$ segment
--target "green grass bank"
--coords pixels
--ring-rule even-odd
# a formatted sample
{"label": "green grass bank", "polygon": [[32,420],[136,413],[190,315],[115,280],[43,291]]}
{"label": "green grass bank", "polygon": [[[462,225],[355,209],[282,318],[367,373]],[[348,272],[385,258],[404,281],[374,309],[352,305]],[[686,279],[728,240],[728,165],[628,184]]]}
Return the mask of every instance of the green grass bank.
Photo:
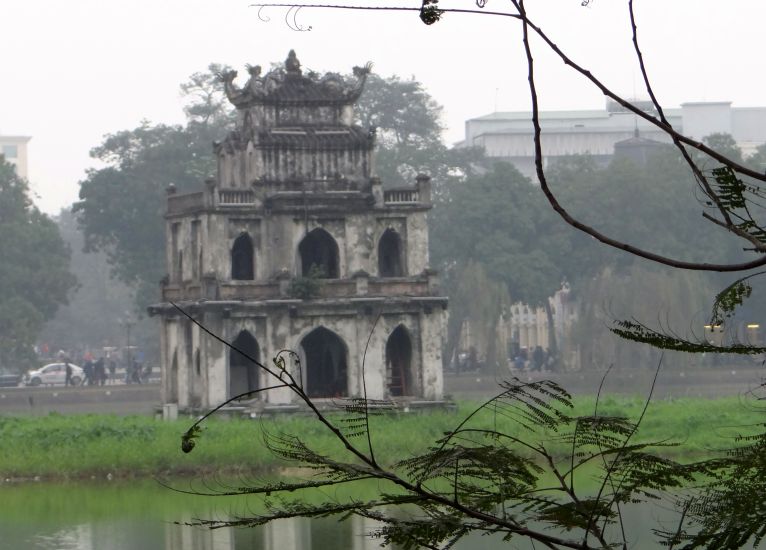
{"label": "green grass bank", "polygon": [[[0,479],[43,479],[47,480],[167,477],[223,472],[229,474],[271,471],[291,464],[277,461],[263,444],[263,432],[294,434],[326,453],[340,457],[343,450],[318,422],[308,417],[283,417],[263,420],[209,419],[193,452],[186,454],[180,450],[181,436],[193,422],[188,418],[168,423],[148,417],[122,417],[107,415],[52,415],[44,417],[0,417]],[[663,455],[692,459],[710,456],[733,445],[733,437],[739,433],[752,433],[766,423],[766,412],[754,402],[735,397],[714,400],[698,399],[656,400],[651,403],[635,441],[674,441],[680,445],[660,449]],[[457,412],[439,411],[426,414],[395,414],[372,418],[373,443],[379,462],[390,463],[422,451],[446,431],[454,427],[478,403],[461,401]],[[642,398],[606,397],[599,403],[599,414],[638,418],[644,403]],[[485,415],[479,421],[483,425],[528,438],[518,425],[504,418]],[[593,414],[595,397],[575,399],[575,414]],[[364,438],[355,438],[358,445],[365,445]]]}

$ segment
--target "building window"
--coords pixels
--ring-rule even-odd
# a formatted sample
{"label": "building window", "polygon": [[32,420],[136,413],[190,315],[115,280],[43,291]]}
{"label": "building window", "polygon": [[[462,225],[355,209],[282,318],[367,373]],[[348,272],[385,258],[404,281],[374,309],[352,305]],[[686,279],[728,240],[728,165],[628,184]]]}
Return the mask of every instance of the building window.
{"label": "building window", "polygon": [[411,367],[412,359],[412,346],[410,337],[407,330],[404,326],[399,325],[390,335],[386,344],[385,352],[387,373],[389,394],[393,396],[413,395],[413,388]]}
{"label": "building window", "polygon": [[394,229],[387,229],[381,237],[378,247],[378,268],[380,277],[400,277],[404,275],[402,252],[402,243],[399,235]]}
{"label": "building window", "polygon": [[308,233],[301,242],[299,246],[299,251],[301,263],[301,273],[304,277],[310,275],[313,267],[320,272],[321,277],[334,279],[339,277],[339,256],[337,244],[335,240],[328,232],[321,228],[317,228]]}
{"label": "building window", "polygon": [[305,357],[306,367],[306,384],[307,392],[310,397],[321,398],[344,397],[347,393],[347,354],[346,347],[341,338],[333,332],[323,327],[318,327],[311,332],[302,340],[301,345]]}
{"label": "building window", "polygon": [[231,276],[233,280],[254,280],[254,251],[252,239],[247,233],[242,233],[235,241],[232,247],[231,256]]}
{"label": "building window", "polygon": [[18,147],[15,145],[2,145],[2,155],[7,159],[16,159],[18,156]]}
{"label": "building window", "polygon": [[[260,349],[257,341],[248,330],[242,330],[232,344],[229,353],[229,398],[255,391],[259,388],[258,366],[256,362],[260,360]],[[247,399],[254,398],[257,394],[252,394],[242,397]]]}

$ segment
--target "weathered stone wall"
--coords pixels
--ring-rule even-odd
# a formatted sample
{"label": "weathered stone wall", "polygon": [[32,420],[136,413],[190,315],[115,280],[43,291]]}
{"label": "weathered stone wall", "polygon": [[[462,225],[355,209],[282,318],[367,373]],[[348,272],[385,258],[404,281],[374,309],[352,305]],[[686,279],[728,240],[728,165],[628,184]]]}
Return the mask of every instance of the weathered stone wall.
{"label": "weathered stone wall", "polygon": [[[305,337],[321,326],[338,335],[345,345],[348,371],[346,394],[358,396],[363,394],[362,377],[364,373],[368,398],[380,399],[389,397],[386,349],[388,339],[397,327],[404,326],[412,344],[410,368],[413,385],[409,394],[433,399],[440,398],[442,391],[441,362],[441,328],[443,324],[443,309],[439,307],[425,313],[403,301],[401,306],[388,304],[382,313],[373,309],[360,310],[347,304],[328,307],[317,304],[301,306],[300,314],[291,313],[289,307],[274,307],[266,309],[232,312],[225,317],[219,312],[207,312],[198,318],[207,328],[232,343],[242,331],[248,331],[259,343],[259,361],[270,368],[274,367],[271,359],[281,350],[292,350],[298,353],[303,367],[303,383],[306,384],[308,363],[301,344]],[[171,403],[174,397],[171,387],[179,388],[177,402],[181,408],[213,407],[229,398],[229,375],[230,349],[220,342],[201,333],[198,327],[182,317],[165,319],[163,334],[163,357],[177,357],[178,369],[163,369],[163,400]],[[261,397],[268,403],[290,403],[296,398],[289,390],[275,389]],[[280,382],[263,370],[259,373],[259,387],[274,385]],[[296,367],[291,372],[297,380],[300,375]],[[198,353],[200,369],[196,368]]]}
{"label": "weathered stone wall", "polygon": [[[321,217],[298,218],[291,214],[266,216],[262,211],[224,213],[218,212],[190,217],[168,219],[168,235],[166,257],[171,283],[199,281],[205,274],[214,274],[218,280],[231,280],[231,252],[235,239],[246,232],[253,241],[255,261],[255,281],[267,281],[284,269],[292,275],[300,275],[301,269],[298,246],[307,233],[316,228],[323,228],[334,238],[338,246],[341,278],[347,278],[361,270],[373,276],[379,276],[378,255],[380,238],[387,229],[394,229],[402,240],[404,276],[421,274],[428,266],[427,226],[425,212],[406,213],[371,211],[367,213],[329,215]],[[193,222],[197,222],[197,239],[192,238]],[[177,271],[181,260],[182,272]]]}

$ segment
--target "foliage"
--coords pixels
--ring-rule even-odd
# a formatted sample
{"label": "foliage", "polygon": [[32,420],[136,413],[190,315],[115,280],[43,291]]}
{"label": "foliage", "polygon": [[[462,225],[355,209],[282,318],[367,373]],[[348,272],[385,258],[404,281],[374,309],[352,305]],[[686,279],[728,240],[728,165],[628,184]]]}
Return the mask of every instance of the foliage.
{"label": "foliage", "polygon": [[83,233],[87,252],[99,250],[107,254],[115,277],[136,289],[136,306],[140,311],[157,297],[160,279],[164,276],[164,221],[165,189],[172,182],[180,192],[195,189],[216,169],[211,142],[222,137],[231,121],[231,112],[227,110],[222,99],[223,92],[214,84],[214,74],[223,68],[213,63],[207,73],[196,73],[181,88],[190,101],[185,110],[189,119],[186,126],[152,125],[146,120],[137,128],[108,135],[102,144],[91,151],[91,156],[105,164],[104,168],[90,170],[80,185],[80,201],[73,206]]}
{"label": "foliage", "polygon": [[510,164],[497,162],[489,173],[450,183],[443,200],[436,205],[432,225],[431,251],[435,262],[445,266],[448,278],[456,266],[467,265],[471,262],[481,263],[490,279],[505,284],[512,301],[522,301],[534,306],[541,305],[560,287],[571,266],[562,261],[571,249],[571,233],[556,218],[529,180]]}
{"label": "foliage", "polygon": [[482,264],[471,261],[466,265],[454,265],[457,273],[449,286],[450,308],[446,339],[447,353],[444,354],[448,361],[454,359],[464,321],[468,320],[472,329],[473,342],[478,350],[486,350],[486,361],[489,366],[497,364],[499,358],[503,356],[505,350],[499,349],[496,341],[497,327],[502,315],[508,311],[511,304],[506,287],[501,283],[497,283],[488,277]]}
{"label": "foliage", "polygon": [[315,298],[320,295],[322,280],[326,275],[322,267],[315,264],[310,267],[309,272],[306,276],[297,276],[291,279],[288,291],[289,296],[303,300],[307,300]]}
{"label": "foliage", "polygon": [[405,80],[396,75],[385,78],[373,73],[368,78],[363,92],[355,108],[356,119],[363,128],[376,128],[375,170],[385,186],[413,185],[417,173],[425,173],[431,176],[438,194],[440,186],[451,179],[473,171],[475,165],[483,156],[480,150],[470,148],[458,149],[448,149],[443,143],[441,133],[443,129],[441,121],[442,107],[427,92],[421,83],[413,78]]}
{"label": "foliage", "polygon": [[0,157],[0,259],[0,355],[0,366],[22,371],[32,366],[34,362],[33,347],[44,322],[54,315],[59,306],[66,303],[68,292],[76,286],[76,280],[69,270],[69,250],[61,238],[55,223],[35,207],[30,200],[27,181],[17,175],[13,166]]}
{"label": "foliage", "polygon": [[667,540],[668,544],[683,550],[702,548],[711,549],[731,549],[745,547],[750,543],[757,548],[766,536],[766,524],[763,520],[766,515],[766,503],[763,497],[766,486],[764,475],[766,451],[766,434],[762,432],[751,435],[737,437],[736,441],[740,446],[730,451],[727,458],[704,462],[698,467],[713,479],[700,493],[677,499],[677,507],[685,512],[684,519],[675,531],[659,530],[659,534]]}
{"label": "foliage", "polygon": [[[591,279],[578,282],[573,288],[578,297],[577,318],[573,323],[568,343],[579,352],[580,365],[584,369],[606,370],[612,364],[627,368],[641,369],[659,360],[660,350],[633,341],[615,337],[610,328],[614,327],[615,319],[625,318],[651,326],[658,325],[666,330],[671,329],[682,334],[690,332],[702,335],[706,321],[705,312],[710,295],[715,289],[714,281],[703,274],[686,272],[648,265],[644,262],[615,262],[616,266],[607,264]],[[699,363],[697,358],[683,354],[665,351],[667,359],[666,364],[672,364],[675,369]]]}
{"label": "foliage", "polygon": [[[57,310],[55,315],[47,319],[38,340],[47,344],[52,352],[62,349],[66,350],[75,348],[92,349],[104,346],[122,346],[125,342],[125,328],[119,324],[119,319],[132,309],[135,300],[133,289],[112,277],[106,254],[102,252],[83,252],[84,238],[77,226],[76,216],[67,208],[61,211],[55,220],[63,240],[71,250],[70,269],[78,280],[80,286],[70,295],[68,303]],[[133,343],[142,342],[140,348],[146,351],[156,332],[155,324],[146,319],[135,326],[132,333]]]}
{"label": "foliage", "polygon": [[614,326],[610,328],[611,332],[627,340],[647,344],[655,348],[692,353],[728,353],[746,355],[758,355],[766,352],[766,347],[740,343],[724,346],[717,345],[706,341],[690,341],[676,335],[669,335],[664,332],[656,330],[634,320],[615,321]]}

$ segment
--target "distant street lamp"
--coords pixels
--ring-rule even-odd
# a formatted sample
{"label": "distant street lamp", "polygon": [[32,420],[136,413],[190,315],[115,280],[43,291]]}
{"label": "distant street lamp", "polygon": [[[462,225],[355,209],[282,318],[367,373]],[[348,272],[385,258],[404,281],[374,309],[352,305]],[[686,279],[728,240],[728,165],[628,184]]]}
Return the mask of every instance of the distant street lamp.
{"label": "distant street lamp", "polygon": [[126,367],[126,371],[129,372],[129,370],[132,366],[132,350],[130,340],[131,342],[131,329],[136,323],[135,319],[131,315],[129,311],[126,311],[124,317],[118,319],[118,323],[125,328],[126,332],[126,348],[127,352],[126,359],[127,363]]}

